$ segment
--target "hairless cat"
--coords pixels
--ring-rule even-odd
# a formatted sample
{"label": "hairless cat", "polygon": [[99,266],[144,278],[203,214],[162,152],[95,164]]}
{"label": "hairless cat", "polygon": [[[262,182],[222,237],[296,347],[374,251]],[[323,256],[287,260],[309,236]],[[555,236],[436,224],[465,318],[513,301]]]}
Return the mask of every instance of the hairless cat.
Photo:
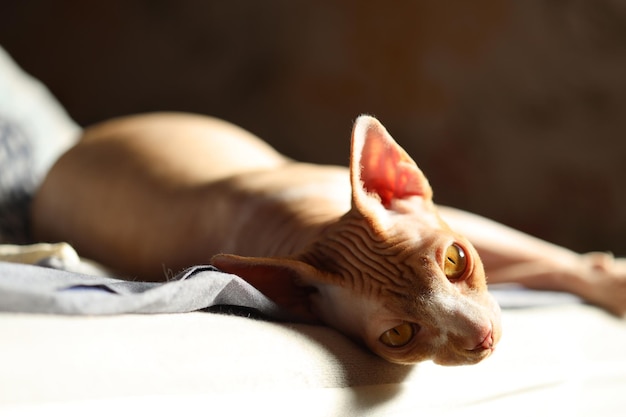
{"label": "hairless cat", "polygon": [[79,254],[119,271],[123,276],[151,280],[165,280],[163,265],[174,270],[209,261],[223,271],[239,275],[290,312],[295,320],[326,324],[365,344],[375,353],[392,362],[408,364],[430,359],[443,365],[474,364],[490,355],[501,335],[499,307],[487,290],[487,283],[516,282],[531,288],[569,291],[618,315],[626,313],[626,261],[601,253],[581,255],[463,211],[435,205],[431,188],[421,170],[375,118],[361,115],[354,124],[349,168],[301,163],[288,159],[248,132],[218,119],[188,114],[164,113],[124,117],[87,128],[80,142],[56,162],[36,196],[33,207],[33,229],[39,241],[70,241]]}

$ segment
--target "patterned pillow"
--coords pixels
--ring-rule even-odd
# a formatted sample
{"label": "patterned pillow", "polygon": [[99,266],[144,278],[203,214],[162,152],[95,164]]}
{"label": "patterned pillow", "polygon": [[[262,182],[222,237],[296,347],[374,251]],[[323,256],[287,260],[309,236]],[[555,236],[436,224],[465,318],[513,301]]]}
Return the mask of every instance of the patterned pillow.
{"label": "patterned pillow", "polygon": [[0,179],[0,242],[24,243],[28,241],[29,230],[28,223],[28,212],[32,195],[37,185],[34,169],[33,144],[20,129],[20,127],[3,118],[0,113],[0,167],[1,172]]}
{"label": "patterned pillow", "polygon": [[81,129],[75,124],[45,86],[22,71],[2,48],[0,48],[0,243],[27,243],[30,239],[29,235],[28,214],[30,202],[35,191],[56,159],[75,142]]}

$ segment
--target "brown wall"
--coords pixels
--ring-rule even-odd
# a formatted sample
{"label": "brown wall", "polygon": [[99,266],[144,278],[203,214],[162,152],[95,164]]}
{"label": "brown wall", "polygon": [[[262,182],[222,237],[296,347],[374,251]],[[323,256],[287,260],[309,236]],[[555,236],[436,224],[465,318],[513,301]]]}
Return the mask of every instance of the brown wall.
{"label": "brown wall", "polygon": [[626,255],[626,105],[626,9],[621,2],[609,0],[548,2],[539,0],[413,1],[379,2],[372,1],[208,0],[159,1],[119,0],[93,1],[70,0],[44,1],[22,0],[0,4],[0,42],[25,69],[46,83],[78,122],[85,125],[117,115],[154,110],[185,110],[220,116],[248,128],[291,156],[317,162],[346,163],[351,122],[360,112],[377,115],[429,176],[438,201],[474,211],[581,251],[599,249]]}

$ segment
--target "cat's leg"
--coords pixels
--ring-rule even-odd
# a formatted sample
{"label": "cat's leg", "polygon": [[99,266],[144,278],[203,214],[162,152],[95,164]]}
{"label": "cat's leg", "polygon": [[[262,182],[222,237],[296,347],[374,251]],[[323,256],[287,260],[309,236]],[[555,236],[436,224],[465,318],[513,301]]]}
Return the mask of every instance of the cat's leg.
{"label": "cat's leg", "polygon": [[466,236],[478,251],[484,264],[489,283],[517,283],[529,288],[545,290],[565,291],[575,294],[620,316],[626,314],[626,259],[614,259],[612,255],[607,253],[598,253],[580,254],[531,236],[480,216],[447,207],[440,207],[442,216],[452,229]]}

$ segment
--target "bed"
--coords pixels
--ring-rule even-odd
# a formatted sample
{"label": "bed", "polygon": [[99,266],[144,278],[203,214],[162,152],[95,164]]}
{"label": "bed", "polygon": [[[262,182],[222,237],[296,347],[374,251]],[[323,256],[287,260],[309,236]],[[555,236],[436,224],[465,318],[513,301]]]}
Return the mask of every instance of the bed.
{"label": "bed", "polygon": [[[623,416],[626,407],[626,322],[568,295],[530,291],[512,287],[491,288],[503,308],[503,339],[492,357],[477,365],[462,367],[441,367],[428,362],[412,366],[393,365],[377,358],[330,328],[284,322],[279,308],[240,279],[200,265],[181,273],[175,280],[162,284],[120,281],[80,258],[70,263],[51,257],[34,265],[0,262],[0,416],[47,415],[175,414],[242,415],[260,414],[311,416],[425,415],[432,416],[519,414],[536,415]],[[28,198],[56,157],[74,142],[80,131],[42,84],[22,72],[0,48],[0,141],[11,144],[12,154],[0,155],[0,243],[24,243]]]}

